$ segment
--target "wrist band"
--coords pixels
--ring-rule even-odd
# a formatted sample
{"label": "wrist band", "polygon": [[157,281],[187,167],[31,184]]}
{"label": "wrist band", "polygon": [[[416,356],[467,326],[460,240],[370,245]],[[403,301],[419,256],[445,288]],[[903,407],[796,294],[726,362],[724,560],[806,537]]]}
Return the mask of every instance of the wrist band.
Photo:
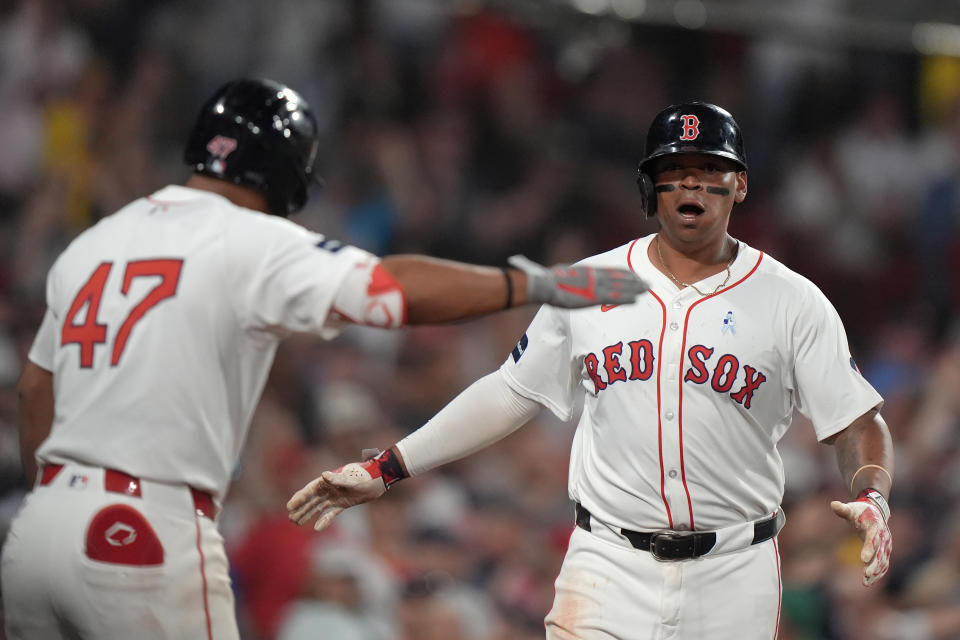
{"label": "wrist band", "polygon": [[867,468],[875,468],[879,469],[884,472],[887,476],[892,486],[892,477],[890,473],[883,467],[879,465],[875,464],[865,464],[860,467],[853,475],[850,482],[850,491],[853,491],[854,482],[858,474],[863,470]]}
{"label": "wrist band", "polygon": [[513,305],[513,286],[512,281],[509,274],[509,269],[506,267],[500,267],[506,281],[506,303],[504,309],[510,309]]}
{"label": "wrist band", "polygon": [[866,488],[859,493],[857,497],[857,501],[867,501],[875,505],[879,510],[885,522],[889,521],[890,515],[890,508],[884,496],[877,490],[873,488]]}
{"label": "wrist band", "polygon": [[402,467],[399,460],[394,453],[392,449],[388,449],[372,460],[379,467],[384,483],[387,488],[407,476]]}

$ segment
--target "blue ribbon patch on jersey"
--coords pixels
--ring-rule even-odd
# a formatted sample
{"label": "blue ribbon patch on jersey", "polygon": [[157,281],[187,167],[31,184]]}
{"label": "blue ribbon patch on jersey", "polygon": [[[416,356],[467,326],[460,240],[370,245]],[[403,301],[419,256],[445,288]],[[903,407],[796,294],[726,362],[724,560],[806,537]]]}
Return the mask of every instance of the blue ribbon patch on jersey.
{"label": "blue ribbon patch on jersey", "polygon": [[528,337],[525,333],[511,353],[513,359],[516,363],[524,353],[528,345]]}
{"label": "blue ribbon patch on jersey", "polygon": [[732,335],[736,335],[736,323],[734,317],[733,311],[728,311],[725,316],[723,320],[721,330],[721,334],[725,334],[728,332]]}

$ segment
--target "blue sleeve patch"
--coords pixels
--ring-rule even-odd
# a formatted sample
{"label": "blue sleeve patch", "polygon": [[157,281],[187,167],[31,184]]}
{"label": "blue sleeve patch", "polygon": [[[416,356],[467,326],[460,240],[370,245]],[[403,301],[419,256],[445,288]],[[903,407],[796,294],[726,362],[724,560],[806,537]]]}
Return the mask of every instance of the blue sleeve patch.
{"label": "blue sleeve patch", "polygon": [[334,253],[342,249],[344,246],[340,241],[324,238],[315,244],[316,247],[320,249],[326,250],[332,253]]}
{"label": "blue sleeve patch", "polygon": [[528,345],[528,338],[525,332],[520,340],[517,345],[512,351],[511,355],[515,363],[519,361],[520,357],[522,356],[526,349]]}

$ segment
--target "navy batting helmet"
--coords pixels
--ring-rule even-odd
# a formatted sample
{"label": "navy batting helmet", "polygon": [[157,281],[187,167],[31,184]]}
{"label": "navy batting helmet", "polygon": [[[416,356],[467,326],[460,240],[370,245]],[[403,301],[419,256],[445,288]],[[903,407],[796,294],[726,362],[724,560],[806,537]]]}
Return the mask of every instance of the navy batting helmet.
{"label": "navy batting helmet", "polygon": [[308,199],[308,189],[314,178],[314,163],[318,148],[318,126],[310,107],[298,93],[286,86],[269,80],[241,79],[229,82],[218,89],[203,106],[185,147],[184,160],[197,173],[221,179],[258,190],[265,195],[271,212],[277,215],[286,216],[301,209]]}
{"label": "navy batting helmet", "polygon": [[661,111],[654,119],[647,133],[645,155],[639,166],[638,183],[642,196],[642,205],[647,216],[655,215],[657,202],[651,170],[652,162],[665,155],[694,153],[723,157],[735,163],[740,170],[747,171],[740,128],[729,112],[713,104],[702,102],[692,102],[670,106]]}

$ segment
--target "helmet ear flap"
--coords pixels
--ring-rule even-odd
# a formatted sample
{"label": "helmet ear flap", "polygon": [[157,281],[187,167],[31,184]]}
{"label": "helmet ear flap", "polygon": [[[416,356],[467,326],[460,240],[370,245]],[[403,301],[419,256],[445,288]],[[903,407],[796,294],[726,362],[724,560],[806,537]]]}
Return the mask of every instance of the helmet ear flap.
{"label": "helmet ear flap", "polygon": [[647,218],[652,217],[656,214],[657,208],[657,196],[654,182],[650,175],[640,170],[637,177],[637,183],[641,196],[641,207],[644,213]]}

